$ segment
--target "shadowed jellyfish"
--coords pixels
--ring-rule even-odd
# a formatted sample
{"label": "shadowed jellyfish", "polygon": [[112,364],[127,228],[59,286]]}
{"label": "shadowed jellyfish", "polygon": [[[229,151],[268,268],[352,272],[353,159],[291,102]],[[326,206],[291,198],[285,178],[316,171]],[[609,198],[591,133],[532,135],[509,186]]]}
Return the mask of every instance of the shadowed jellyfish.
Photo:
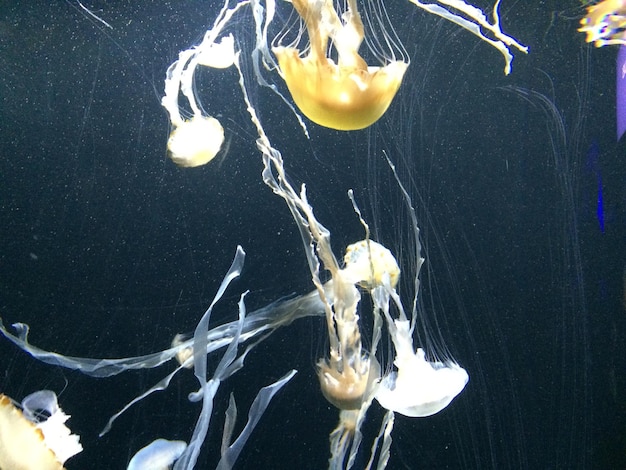
{"label": "shadowed jellyfish", "polygon": [[178,460],[188,445],[183,441],[170,441],[163,439],[157,439],[150,444],[143,448],[135,454],[129,463],[127,470],[169,470],[176,460]]}

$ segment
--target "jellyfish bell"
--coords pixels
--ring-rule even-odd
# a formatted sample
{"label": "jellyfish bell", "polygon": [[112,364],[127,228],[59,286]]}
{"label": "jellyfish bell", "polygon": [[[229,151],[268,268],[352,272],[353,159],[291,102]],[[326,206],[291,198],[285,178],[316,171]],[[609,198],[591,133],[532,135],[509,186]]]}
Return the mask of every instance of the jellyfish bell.
{"label": "jellyfish bell", "polygon": [[[276,45],[272,50],[278,61],[280,72],[298,108],[310,119],[319,125],[339,130],[354,130],[366,128],[378,120],[386,111],[399,88],[408,64],[402,61],[392,60],[382,67],[368,65],[358,52],[364,37],[364,28],[355,0],[349,0],[346,10],[340,19],[332,0],[292,0],[292,4],[304,22],[309,36],[310,46],[308,54],[302,55],[296,44],[288,46]],[[337,53],[337,63],[327,53],[329,40]]]}
{"label": "jellyfish bell", "polygon": [[175,461],[179,459],[187,447],[187,443],[183,441],[171,441],[164,439],[157,439],[137,452],[132,458],[126,470],[167,470],[171,468]]}
{"label": "jellyfish bell", "polygon": [[463,390],[469,379],[467,372],[456,363],[431,362],[427,360],[423,349],[419,348],[414,352],[412,342],[409,321],[394,320],[395,329],[390,327],[390,331],[396,350],[396,356],[394,361],[397,371],[393,371],[383,378],[376,392],[376,399],[382,407],[409,417],[426,417],[437,413],[446,408],[457,395]]}
{"label": "jellyfish bell", "polygon": [[184,121],[170,133],[170,137],[167,144],[170,157],[178,166],[185,167],[195,167],[204,165],[213,159],[219,151],[224,141],[224,130],[219,121],[215,118],[198,115],[187,121]]}
{"label": "jellyfish bell", "polygon": [[193,367],[193,345],[185,346],[189,343],[188,340],[189,339],[186,335],[178,333],[180,334],[176,334],[171,343],[171,348],[177,348],[178,350],[175,357],[177,362],[182,366],[189,369]]}
{"label": "jellyfish bell", "polygon": [[200,47],[197,56],[198,64],[211,68],[224,69],[233,65],[236,58],[236,54],[233,35],[229,34],[221,38],[219,42],[217,40],[210,42],[204,47]]}
{"label": "jellyfish bell", "polygon": [[[26,397],[22,403],[23,410],[16,406],[10,398],[0,393],[0,469],[53,470],[64,469],[63,464],[72,456],[82,451],[78,436],[71,433],[64,423],[70,418],[58,406],[55,393],[48,391],[39,391]],[[37,412],[42,410],[49,414],[46,419],[39,420]]]}
{"label": "jellyfish bell", "polygon": [[391,287],[395,288],[398,282],[400,274],[400,270],[396,260],[391,251],[379,243],[369,239],[357,242],[348,246],[344,258],[345,266],[344,271],[349,272],[353,278],[355,284],[358,284],[367,289],[371,289],[382,284],[384,274],[388,274]]}

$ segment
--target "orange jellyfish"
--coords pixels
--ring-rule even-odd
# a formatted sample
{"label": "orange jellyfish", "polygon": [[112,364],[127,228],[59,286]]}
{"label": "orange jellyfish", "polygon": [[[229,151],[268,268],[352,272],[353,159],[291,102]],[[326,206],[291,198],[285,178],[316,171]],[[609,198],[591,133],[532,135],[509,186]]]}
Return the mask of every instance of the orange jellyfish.
{"label": "orange jellyfish", "polygon": [[[278,61],[280,71],[298,108],[311,120],[320,125],[339,130],[355,130],[365,128],[377,121],[386,111],[399,88],[409,63],[399,60],[390,60],[385,66],[369,66],[359,53],[359,49],[364,39],[364,26],[355,0],[348,0],[346,10],[340,17],[332,0],[293,0],[292,4],[305,24],[310,43],[308,53],[304,56],[296,43],[286,46],[277,46],[272,49]],[[337,53],[337,63],[330,57],[332,49]]]}
{"label": "orange jellyfish", "polygon": [[593,43],[597,47],[620,44],[626,45],[626,0],[605,0],[597,4],[587,7],[587,15],[581,19],[581,26],[578,31],[586,33],[586,42]]}

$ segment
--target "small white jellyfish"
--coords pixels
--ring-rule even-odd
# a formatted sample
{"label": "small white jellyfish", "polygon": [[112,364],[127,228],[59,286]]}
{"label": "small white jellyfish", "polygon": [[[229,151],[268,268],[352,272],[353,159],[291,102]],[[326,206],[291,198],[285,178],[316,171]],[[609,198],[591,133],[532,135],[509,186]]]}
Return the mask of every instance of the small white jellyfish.
{"label": "small white jellyfish", "polygon": [[174,128],[171,133],[168,142],[168,149],[170,153],[170,158],[178,165],[182,167],[195,167],[204,165],[214,158],[220,150],[224,140],[224,130],[219,121],[215,118],[198,115],[187,121],[183,121],[179,126]]}
{"label": "small white jellyfish", "polygon": [[394,361],[397,371],[393,371],[383,378],[376,393],[376,400],[385,408],[409,417],[426,417],[437,413],[449,405],[452,400],[463,390],[469,379],[467,372],[455,363],[444,364],[438,361],[430,362],[426,359],[424,349],[418,348],[414,353],[412,343],[409,321],[394,320],[395,329],[389,329],[397,352]]}
{"label": "small white jellyfish", "polygon": [[[34,393],[26,397],[22,402],[21,409],[14,405],[13,401],[5,395],[0,394],[0,469],[49,470],[58,470],[63,469],[63,464],[71,457],[82,451],[78,436],[73,434],[64,424],[69,418],[58,405],[56,395],[52,391],[43,390]],[[48,416],[41,416],[40,411],[45,411]]]}
{"label": "small white jellyfish", "polygon": [[179,459],[187,447],[187,443],[183,441],[171,441],[164,439],[156,439],[148,445],[141,449],[133,456],[128,465],[127,470],[167,470],[171,468],[175,461]]}
{"label": "small white jellyfish", "polygon": [[[216,69],[223,69],[232,66],[236,59],[233,35],[227,35],[218,40],[218,37],[234,13],[247,4],[245,0],[230,9],[224,8],[216,20],[213,28],[207,31],[200,45],[180,52],[178,59],[167,69],[165,84],[165,94],[160,102],[169,114],[172,129],[167,145],[170,158],[180,167],[195,167],[205,165],[213,159],[220,150],[224,141],[224,129],[216,118],[204,115],[197,102],[193,84],[194,73],[198,65]],[[180,92],[186,98],[193,116],[189,119],[183,118],[179,101]]]}
{"label": "small white jellyfish", "polygon": [[400,270],[395,258],[389,250],[379,243],[369,239],[357,242],[352,244],[347,247],[344,257],[345,266],[344,271],[351,277],[354,284],[358,284],[367,289],[371,289],[382,284],[384,275],[388,275],[391,287],[395,288],[398,282],[400,274]]}

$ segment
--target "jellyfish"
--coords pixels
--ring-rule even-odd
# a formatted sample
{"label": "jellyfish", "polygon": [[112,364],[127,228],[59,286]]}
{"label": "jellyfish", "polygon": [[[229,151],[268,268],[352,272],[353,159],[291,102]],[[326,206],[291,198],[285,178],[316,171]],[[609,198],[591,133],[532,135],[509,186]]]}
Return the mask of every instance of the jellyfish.
{"label": "jellyfish", "polygon": [[586,42],[593,43],[597,47],[602,47],[606,45],[626,45],[626,3],[622,0],[604,0],[596,4],[588,6],[586,15],[580,21],[581,26],[578,31],[586,34]]}
{"label": "jellyfish", "polygon": [[155,440],[137,452],[130,460],[127,470],[169,470],[175,461],[179,459],[182,454],[187,447],[187,443],[183,441],[171,441],[159,438]]}
{"label": "jellyfish", "polygon": [[47,390],[42,390],[33,393],[24,398],[19,407],[6,395],[0,394],[0,469],[52,470],[60,470],[68,459],[82,451],[78,435],[72,434],[65,424],[69,418],[58,405],[57,397],[54,392]]}
{"label": "jellyfish", "polygon": [[[198,64],[213,69],[226,69],[234,63],[234,39],[231,34],[218,39],[221,32],[232,16],[242,7],[247,5],[248,1],[242,1],[229,10],[226,4],[215,21],[213,28],[207,31],[201,45],[181,52],[178,59],[167,69],[165,84],[165,93],[161,102],[169,115],[172,128],[167,146],[171,159],[180,167],[195,167],[203,165],[212,160],[220,150],[224,141],[224,130],[221,124],[215,117],[204,115],[197,103],[193,86],[193,75]],[[179,93],[184,94],[193,115],[187,119],[183,118],[179,104]]]}
{"label": "jellyfish", "polygon": [[[272,48],[279,65],[279,72],[285,81],[298,108],[312,121],[322,126],[340,130],[356,130],[370,126],[384,114],[399,89],[408,64],[403,60],[386,60],[384,66],[369,66],[359,53],[359,49],[364,39],[364,26],[355,0],[349,0],[345,11],[341,15],[336,11],[333,0],[296,0],[291,3],[305,24],[309,39],[308,52],[305,56],[296,43],[286,46],[278,45]],[[334,48],[337,56],[336,64],[331,57],[330,48]]]}

